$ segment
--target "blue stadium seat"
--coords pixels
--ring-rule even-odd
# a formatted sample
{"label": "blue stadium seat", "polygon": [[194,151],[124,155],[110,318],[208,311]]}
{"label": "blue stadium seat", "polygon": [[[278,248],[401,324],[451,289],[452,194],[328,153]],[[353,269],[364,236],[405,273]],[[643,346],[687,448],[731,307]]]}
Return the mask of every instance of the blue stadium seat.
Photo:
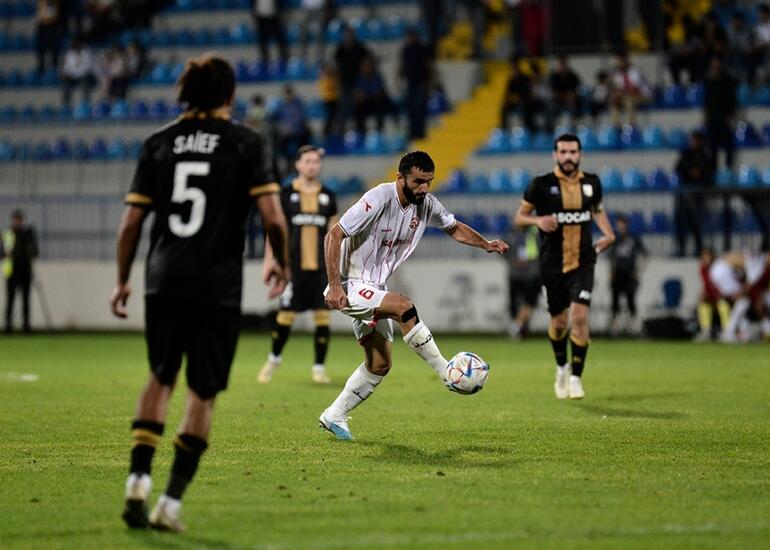
{"label": "blue stadium seat", "polygon": [[633,150],[642,147],[642,137],[639,131],[634,127],[628,124],[623,124],[620,136],[620,140],[623,149]]}
{"label": "blue stadium seat", "polygon": [[484,214],[476,213],[471,215],[467,223],[469,225],[477,231],[483,234],[489,232],[489,224],[487,218]]}
{"label": "blue stadium seat", "polygon": [[344,146],[346,154],[358,154],[362,151],[364,136],[354,131],[346,131],[343,137]]}
{"label": "blue stadium seat", "polygon": [[309,68],[303,59],[299,58],[290,58],[286,67],[286,76],[291,80],[303,80],[308,78],[310,73]]}
{"label": "blue stadium seat", "polygon": [[623,188],[622,174],[617,169],[605,167],[600,171],[600,177],[604,190],[611,191],[617,191]]}
{"label": "blue stadium seat", "polygon": [[704,88],[702,84],[690,84],[686,91],[686,101],[689,106],[693,107],[697,107],[702,105],[704,96]]}
{"label": "blue stadium seat", "polygon": [[511,179],[512,191],[516,193],[520,193],[524,191],[528,186],[531,180],[531,177],[528,171],[518,167],[516,167],[511,170]]}
{"label": "blue stadium seat", "polygon": [[363,143],[363,153],[368,154],[375,154],[377,155],[386,153],[386,143],[384,138],[381,133],[376,130],[370,130],[365,135]]}
{"label": "blue stadium seat", "polygon": [[647,125],[642,132],[642,146],[646,149],[660,149],[665,147],[665,138],[662,129],[657,125]]}
{"label": "blue stadium seat", "polygon": [[683,287],[681,279],[677,278],[670,278],[663,281],[662,287],[663,295],[663,307],[667,309],[675,309],[679,307],[681,303],[683,291]]}
{"label": "blue stadium seat", "polygon": [[495,128],[490,133],[486,145],[483,149],[483,152],[496,154],[497,153],[502,153],[511,152],[511,143],[507,132],[499,128]]}
{"label": "blue stadium seat", "polygon": [[468,190],[468,182],[465,173],[461,170],[453,170],[450,174],[446,184],[442,190],[447,193],[462,193]]}
{"label": "blue stadium seat", "polygon": [[0,140],[0,162],[9,162],[13,160],[14,156],[14,148],[12,144],[4,140]]}
{"label": "blue stadium seat", "polygon": [[630,213],[628,221],[629,223],[629,231],[631,234],[639,236],[644,234],[647,230],[646,224],[643,212],[639,211],[634,211]]}
{"label": "blue stadium seat", "polygon": [[230,29],[230,35],[232,43],[242,45],[247,45],[254,44],[256,39],[256,34],[252,26],[246,23],[239,23],[234,25]]}
{"label": "blue stadium seat", "polygon": [[91,111],[91,106],[87,101],[82,101],[77,104],[73,111],[73,118],[78,121],[83,121],[91,119],[92,114]]}
{"label": "blue stadium seat", "polygon": [[71,160],[73,156],[73,152],[71,147],[68,141],[64,138],[60,136],[54,143],[51,150],[53,160],[60,161]]}
{"label": "blue stadium seat", "polygon": [[53,121],[57,118],[57,110],[54,106],[50,105],[44,105],[38,109],[37,114],[37,120],[41,122],[45,122],[49,123]]}
{"label": "blue stadium seat", "polygon": [[149,107],[147,103],[143,100],[136,100],[130,104],[128,116],[132,119],[137,120],[143,120],[149,117]]}
{"label": "blue stadium seat", "polygon": [[752,92],[751,88],[748,84],[744,82],[739,85],[738,90],[738,100],[739,104],[743,106],[747,106],[751,104],[752,100]]}
{"label": "blue stadium seat", "polygon": [[493,215],[490,220],[490,233],[497,235],[505,235],[510,231],[511,227],[511,219],[510,214],[504,212]]}
{"label": "blue stadium seat", "polygon": [[762,173],[762,182],[763,186],[768,187],[770,187],[770,165],[767,165],[764,169]]}
{"label": "blue stadium seat", "polygon": [[487,193],[489,189],[489,185],[487,175],[480,173],[473,176],[469,182],[467,192],[475,194],[480,194]]}
{"label": "blue stadium seat", "polygon": [[126,158],[131,160],[135,160],[139,158],[142,147],[142,140],[136,139],[132,140],[126,144]]}
{"label": "blue stadium seat", "polygon": [[552,150],[553,146],[553,140],[552,136],[545,132],[537,132],[532,141],[531,148],[532,150],[542,152],[547,152]]}
{"label": "blue stadium seat", "polygon": [[22,121],[30,122],[34,121],[37,117],[37,110],[33,105],[28,105],[24,107],[19,111],[19,119]]}
{"label": "blue stadium seat", "polygon": [[388,153],[401,153],[405,151],[408,146],[408,139],[405,135],[399,134],[396,134],[386,137],[386,145]]}
{"label": "blue stadium seat", "polygon": [[129,116],[129,107],[128,103],[124,100],[117,100],[112,106],[110,110],[110,117],[114,120],[126,120]]}
{"label": "blue stadium seat", "polygon": [[687,145],[688,141],[688,135],[683,128],[673,127],[669,132],[666,138],[667,145],[671,148],[677,149],[681,149]]}
{"label": "blue stadium seat", "polygon": [[754,102],[759,105],[764,106],[770,106],[770,85],[764,85],[755,91],[754,98]]}
{"label": "blue stadium seat", "polygon": [[96,160],[107,160],[108,156],[108,147],[106,141],[102,138],[96,138],[89,146],[89,158]]}
{"label": "blue stadium seat", "polygon": [[721,168],[717,173],[715,179],[716,183],[718,187],[732,187],[734,178],[731,170],[725,168]]}
{"label": "blue stadium seat", "polygon": [[98,120],[109,118],[112,106],[108,100],[102,100],[93,105],[91,114],[93,119]]}
{"label": "blue stadium seat", "polygon": [[581,141],[582,148],[586,151],[594,151],[599,148],[598,140],[596,134],[591,127],[584,125],[580,125],[577,129],[577,134],[576,134]]}
{"label": "blue stadium seat", "polygon": [[511,146],[514,152],[523,152],[531,149],[531,136],[529,130],[523,127],[518,126],[513,128],[510,139]]}
{"label": "blue stadium seat", "polygon": [[445,94],[442,90],[434,90],[430,92],[427,106],[429,115],[436,115],[448,112],[450,111],[450,106]]}
{"label": "blue stadium seat", "polygon": [[503,169],[495,169],[490,176],[488,186],[489,191],[493,193],[510,193],[513,191],[513,187],[509,172]]}
{"label": "blue stadium seat", "polygon": [[125,144],[122,139],[118,138],[114,138],[110,140],[107,146],[107,150],[106,155],[107,159],[112,160],[122,160],[126,158],[126,148]]}
{"label": "blue stadium seat", "polygon": [[663,90],[662,101],[663,106],[667,108],[682,108],[687,106],[687,97],[684,89],[675,85],[669,85]]}
{"label": "blue stadium seat", "polygon": [[763,145],[760,137],[753,124],[743,121],[739,121],[736,126],[735,135],[736,144],[740,147],[751,148],[757,148]]}
{"label": "blue stadium seat", "polygon": [[646,186],[648,189],[662,191],[670,190],[672,188],[669,174],[664,170],[660,168],[656,168],[648,173],[646,180]]}
{"label": "blue stadium seat", "polygon": [[754,187],[758,187],[760,184],[762,179],[758,169],[754,167],[744,164],[739,167],[737,183],[739,187],[749,188]]}
{"label": "blue stadium seat", "polygon": [[34,147],[33,152],[32,159],[37,162],[47,162],[52,160],[53,156],[51,147],[48,143],[44,142],[38,142]]}
{"label": "blue stadium seat", "polygon": [[620,148],[621,144],[619,133],[615,127],[604,125],[599,128],[597,134],[597,140],[599,148],[605,150],[615,150]]}
{"label": "blue stadium seat", "polygon": [[156,119],[163,119],[167,118],[168,114],[168,106],[166,102],[159,99],[152,103],[149,108],[148,113],[149,118]]}
{"label": "blue stadium seat", "polygon": [[622,189],[628,191],[639,191],[643,189],[645,185],[645,178],[641,171],[637,168],[630,168],[623,173],[622,178]]}
{"label": "blue stadium seat", "polygon": [[650,229],[653,233],[661,235],[664,234],[669,234],[671,231],[671,222],[667,214],[663,212],[653,212],[650,225]]}
{"label": "blue stadium seat", "polygon": [[0,122],[6,123],[10,123],[14,121],[17,117],[17,109],[12,106],[4,106],[0,112]]}

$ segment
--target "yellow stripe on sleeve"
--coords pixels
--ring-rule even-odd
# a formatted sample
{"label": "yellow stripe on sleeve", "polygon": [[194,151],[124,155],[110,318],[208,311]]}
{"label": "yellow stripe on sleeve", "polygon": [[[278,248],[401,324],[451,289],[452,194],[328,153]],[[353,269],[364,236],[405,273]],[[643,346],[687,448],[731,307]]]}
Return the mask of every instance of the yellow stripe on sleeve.
{"label": "yellow stripe on sleeve", "polygon": [[139,193],[131,192],[126,195],[124,202],[127,204],[142,205],[151,205],[153,201],[151,197]]}
{"label": "yellow stripe on sleeve", "polygon": [[280,185],[275,182],[268,183],[252,187],[249,191],[249,196],[254,197],[264,194],[269,193],[276,193],[280,192]]}

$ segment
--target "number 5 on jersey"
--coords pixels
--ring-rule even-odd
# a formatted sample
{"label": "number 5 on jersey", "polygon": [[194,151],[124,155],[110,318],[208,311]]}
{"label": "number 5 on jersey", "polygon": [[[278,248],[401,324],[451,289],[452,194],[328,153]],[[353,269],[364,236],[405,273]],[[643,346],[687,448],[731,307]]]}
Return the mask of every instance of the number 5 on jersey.
{"label": "number 5 on jersey", "polygon": [[180,204],[190,201],[192,205],[188,221],[184,222],[180,214],[171,214],[168,219],[169,228],[174,235],[184,238],[192,236],[198,232],[203,223],[206,204],[206,195],[200,188],[188,187],[188,177],[193,176],[208,176],[210,171],[210,162],[189,161],[176,163],[174,175],[174,185],[171,200],[175,203]]}

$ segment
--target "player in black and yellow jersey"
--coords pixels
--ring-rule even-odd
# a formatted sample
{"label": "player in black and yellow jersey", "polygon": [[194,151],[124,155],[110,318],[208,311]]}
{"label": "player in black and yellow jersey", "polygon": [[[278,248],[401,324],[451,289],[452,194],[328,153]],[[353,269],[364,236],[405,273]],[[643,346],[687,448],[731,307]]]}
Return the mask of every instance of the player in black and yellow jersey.
{"label": "player in black and yellow jersey", "polygon": [[[281,355],[297,313],[309,310],[313,311],[315,324],[314,341],[315,360],[312,369],[313,382],[325,384],[330,382],[324,365],[330,336],[330,312],[324,301],[323,292],[327,284],[323,245],[326,232],[337,223],[337,206],[334,192],[322,185],[319,179],[322,166],[323,150],[307,144],[298,150],[295,162],[297,177],[281,191],[281,204],[289,224],[290,238],[289,250],[292,279],[280,299],[280,306],[272,333],[272,350],[258,376],[258,382],[268,383],[281,363]],[[271,252],[268,247],[266,258],[270,257]]]}
{"label": "player in black and yellow jersey", "polygon": [[[129,275],[147,213],[154,212],[145,276],[145,324],[151,376],[140,395],[132,427],[133,443],[123,519],[132,528],[152,527],[172,531],[184,530],[180,522],[181,496],[194,475],[207,442],[216,394],[226,388],[239,334],[245,224],[251,205],[255,203],[262,217],[266,234],[275,253],[269,267],[270,295],[282,293],[290,277],[286,251],[287,227],[280,205],[272,155],[263,136],[228,119],[234,97],[235,79],[232,67],[220,58],[206,56],[189,61],[178,83],[180,103],[186,108],[182,116],[148,138],[144,143],[121,222],[117,244],[118,278],[111,300],[112,311],[117,317],[126,318],[125,306],[131,291]],[[148,518],[147,507],[151,489],[151,461],[163,431],[168,403],[185,355],[187,360],[186,377],[188,388],[185,411],[175,442],[175,455],[168,484]]]}
{"label": "player in black and yellow jersey", "polygon": [[[585,396],[581,379],[589,343],[588,315],[593,288],[594,270],[597,255],[611,246],[615,239],[612,227],[602,205],[602,185],[597,176],[579,170],[582,151],[579,138],[573,134],[564,134],[555,139],[553,157],[556,163],[553,171],[534,178],[525,192],[523,200],[516,214],[515,223],[520,226],[536,225],[539,229],[541,280],[546,289],[550,319],[548,334],[556,358],[557,370],[554,389],[557,399],[581,399]],[[570,318],[572,323],[570,338],[572,346],[571,362],[567,361],[567,335]],[[594,244],[592,235],[592,225],[595,220],[603,236]]]}

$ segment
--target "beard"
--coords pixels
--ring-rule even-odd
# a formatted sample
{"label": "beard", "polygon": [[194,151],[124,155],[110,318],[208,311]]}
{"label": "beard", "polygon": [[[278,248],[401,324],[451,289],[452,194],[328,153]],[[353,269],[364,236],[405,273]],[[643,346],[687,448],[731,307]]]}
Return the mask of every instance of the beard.
{"label": "beard", "polygon": [[577,171],[579,166],[579,162],[566,161],[563,163],[557,163],[560,170],[566,175],[570,175]]}
{"label": "beard", "polygon": [[423,203],[425,199],[426,194],[424,193],[416,194],[410,189],[406,183],[404,183],[403,190],[404,194],[407,199],[409,203],[418,205]]}

